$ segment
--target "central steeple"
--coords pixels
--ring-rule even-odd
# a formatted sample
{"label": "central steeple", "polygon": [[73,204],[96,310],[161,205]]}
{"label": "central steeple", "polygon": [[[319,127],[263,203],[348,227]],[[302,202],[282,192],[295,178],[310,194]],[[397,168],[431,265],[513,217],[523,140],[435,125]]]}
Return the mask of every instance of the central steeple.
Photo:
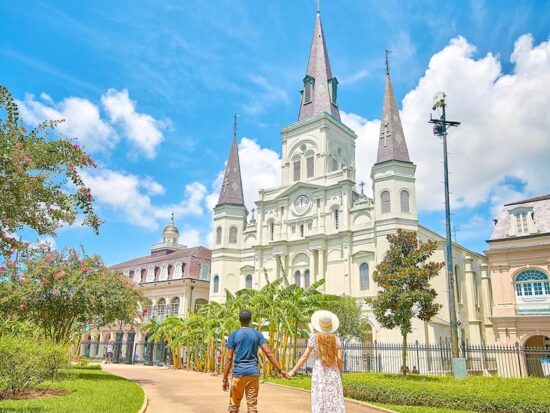
{"label": "central steeple", "polygon": [[230,204],[231,205],[244,205],[244,200],[241,175],[237,139],[237,115],[235,115],[234,122],[234,130],[233,139],[228,159],[219,197],[218,205]]}
{"label": "central steeple", "polygon": [[303,80],[304,84],[304,88],[301,93],[301,101],[299,115],[300,120],[325,112],[340,120],[339,110],[337,104],[337,89],[338,81],[332,74],[325,40],[319,10],[317,10],[315,28],[313,37],[311,47],[306,75]]}

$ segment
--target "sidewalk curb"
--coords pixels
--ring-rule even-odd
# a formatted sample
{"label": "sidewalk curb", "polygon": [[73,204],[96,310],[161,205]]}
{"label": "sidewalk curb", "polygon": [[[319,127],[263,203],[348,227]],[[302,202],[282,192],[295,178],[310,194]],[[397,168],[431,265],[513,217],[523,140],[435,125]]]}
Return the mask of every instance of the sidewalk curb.
{"label": "sidewalk curb", "polygon": [[[396,413],[395,411],[373,405],[366,402],[361,401],[345,397],[344,396],[345,401],[354,404],[370,408],[381,413]],[[312,392],[309,390],[297,387],[287,386],[281,384],[269,382],[270,381],[266,381],[261,384],[267,384],[288,389],[292,389],[308,393]]]}
{"label": "sidewalk curb", "polygon": [[142,405],[138,413],[145,413],[146,410],[148,405],[148,397],[145,391],[141,385],[140,387],[142,388],[144,395],[144,400]]}

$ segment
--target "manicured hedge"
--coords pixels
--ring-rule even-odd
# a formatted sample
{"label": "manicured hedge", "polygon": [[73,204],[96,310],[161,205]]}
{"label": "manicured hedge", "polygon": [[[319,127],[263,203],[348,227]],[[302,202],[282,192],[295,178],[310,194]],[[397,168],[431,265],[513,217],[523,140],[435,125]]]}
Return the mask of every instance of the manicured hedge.
{"label": "manicured hedge", "polygon": [[344,390],[345,396],[359,400],[400,405],[442,407],[453,409],[473,410],[481,412],[522,413],[550,413],[550,380],[546,379],[526,378],[517,379],[485,377],[470,377],[465,380],[458,380],[448,377],[439,377],[411,375],[404,379],[397,375],[383,374],[358,374],[344,375]]}

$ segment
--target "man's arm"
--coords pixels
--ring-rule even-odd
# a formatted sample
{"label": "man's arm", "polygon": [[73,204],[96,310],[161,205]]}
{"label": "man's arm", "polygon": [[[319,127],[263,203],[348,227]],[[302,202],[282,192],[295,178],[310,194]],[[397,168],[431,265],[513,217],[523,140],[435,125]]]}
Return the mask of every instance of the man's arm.
{"label": "man's arm", "polygon": [[229,390],[229,387],[228,376],[232,366],[233,361],[234,351],[233,349],[228,349],[227,351],[224,368],[223,375],[223,390],[225,391]]}
{"label": "man's arm", "polygon": [[275,357],[271,351],[268,345],[264,343],[260,345],[261,350],[263,351],[268,359],[275,368],[276,368],[277,372],[285,377],[287,376],[287,373],[283,371],[280,365]]}

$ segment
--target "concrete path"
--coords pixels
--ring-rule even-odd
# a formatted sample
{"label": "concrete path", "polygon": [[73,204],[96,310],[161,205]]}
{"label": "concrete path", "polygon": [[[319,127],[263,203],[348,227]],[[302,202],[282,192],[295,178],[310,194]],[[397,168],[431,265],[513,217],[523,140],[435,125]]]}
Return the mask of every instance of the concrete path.
{"label": "concrete path", "polygon": [[[176,371],[168,368],[110,364],[103,366],[104,370],[131,380],[142,386],[147,394],[149,401],[146,413],[222,413],[227,411],[229,396],[228,392],[223,392],[221,376],[214,376],[205,373],[189,372],[180,370]],[[258,406],[260,413],[310,413],[310,393],[265,383],[261,385]],[[346,413],[377,413],[383,410],[346,402]],[[241,412],[246,412],[246,404],[241,405]]]}

